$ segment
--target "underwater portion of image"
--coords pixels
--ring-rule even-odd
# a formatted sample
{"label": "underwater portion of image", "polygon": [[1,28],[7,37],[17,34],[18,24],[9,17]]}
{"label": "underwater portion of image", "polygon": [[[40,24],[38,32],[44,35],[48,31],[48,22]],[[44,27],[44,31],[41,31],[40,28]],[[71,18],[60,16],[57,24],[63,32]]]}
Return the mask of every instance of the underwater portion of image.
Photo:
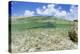
{"label": "underwater portion of image", "polygon": [[44,3],[32,2],[28,2],[14,1],[10,1],[9,4],[9,52],[12,53],[20,53],[37,52],[48,51],[52,51],[67,50],[78,49],[78,5],[70,4],[64,4],[48,3]]}

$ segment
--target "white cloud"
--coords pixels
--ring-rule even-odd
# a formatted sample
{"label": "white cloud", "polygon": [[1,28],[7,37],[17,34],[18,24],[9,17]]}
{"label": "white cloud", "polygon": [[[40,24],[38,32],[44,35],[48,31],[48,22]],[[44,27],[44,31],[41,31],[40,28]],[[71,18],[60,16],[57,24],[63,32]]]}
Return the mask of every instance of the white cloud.
{"label": "white cloud", "polygon": [[34,13],[34,11],[26,10],[25,9],[24,16],[34,16],[35,11]]}
{"label": "white cloud", "polygon": [[[51,4],[47,5],[47,8],[43,9],[37,8],[36,10],[37,14],[43,15],[54,16],[62,17],[66,15],[67,14],[65,10],[61,11],[58,9],[54,8],[55,6],[55,4]],[[43,5],[43,7],[44,7],[44,6]]]}
{"label": "white cloud", "polygon": [[50,4],[46,7],[50,8],[54,8],[55,6],[55,4]]}
{"label": "white cloud", "polygon": [[70,12],[73,16],[74,18],[78,18],[78,8],[76,6],[72,6],[70,10]]}
{"label": "white cloud", "polygon": [[[54,8],[55,6],[55,4],[51,4],[47,5],[47,8],[43,9],[37,8],[36,10],[37,14],[44,15],[53,16],[62,17],[66,15],[67,14],[66,11],[61,11],[58,9]],[[43,5],[43,7],[44,7],[44,6]]]}
{"label": "white cloud", "polygon": [[71,20],[77,19],[78,17],[78,8],[77,7],[72,5],[70,9],[70,10],[69,14],[68,12],[65,18],[67,18]]}
{"label": "white cloud", "polygon": [[78,14],[77,7],[75,6],[71,6],[70,11],[71,12],[66,12],[66,10],[60,10],[63,8],[59,7],[58,9],[54,8],[55,6],[55,4],[48,4],[47,6],[43,6],[43,8],[37,8],[36,10],[37,14],[42,15],[52,16],[61,17],[65,19],[72,20],[77,18]]}
{"label": "white cloud", "polygon": [[66,11],[62,10],[64,11],[61,11],[57,10],[55,16],[60,17],[65,17],[67,15]]}
{"label": "white cloud", "polygon": [[37,8],[36,10],[37,14],[42,15],[50,15],[49,12],[48,8],[47,10],[46,8],[45,10]]}
{"label": "white cloud", "polygon": [[46,9],[46,6],[43,6],[43,9]]}
{"label": "white cloud", "polygon": [[54,9],[54,4],[49,4],[46,9],[45,5],[44,7],[43,5],[43,9],[37,8],[36,10],[37,14],[44,15],[53,15],[56,11],[55,7]]}

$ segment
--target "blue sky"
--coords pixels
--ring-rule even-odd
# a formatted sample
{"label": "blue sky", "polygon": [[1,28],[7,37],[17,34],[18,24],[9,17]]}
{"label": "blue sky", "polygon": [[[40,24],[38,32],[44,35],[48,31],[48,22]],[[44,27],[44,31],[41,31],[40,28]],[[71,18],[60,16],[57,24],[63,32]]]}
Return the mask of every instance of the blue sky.
{"label": "blue sky", "polygon": [[[53,16],[62,17],[66,19],[67,19],[68,16],[68,19],[77,18],[78,14],[78,6],[77,5],[65,4],[61,4],[47,3],[42,3],[28,2],[22,2],[16,1],[12,1],[10,2],[11,6],[11,15],[14,16]],[[76,14],[75,15],[75,13],[76,13]]]}

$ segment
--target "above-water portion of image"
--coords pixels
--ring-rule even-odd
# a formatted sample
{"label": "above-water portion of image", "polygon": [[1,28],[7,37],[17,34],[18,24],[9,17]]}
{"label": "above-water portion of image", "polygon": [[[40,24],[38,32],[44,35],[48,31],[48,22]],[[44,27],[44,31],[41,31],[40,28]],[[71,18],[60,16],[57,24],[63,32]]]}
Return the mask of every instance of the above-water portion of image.
{"label": "above-water portion of image", "polygon": [[22,53],[35,52],[50,51],[68,50],[78,49],[78,5],[70,4],[63,4],[49,3],[45,3],[29,2],[14,1],[10,1],[9,4],[9,52],[14,53]]}

